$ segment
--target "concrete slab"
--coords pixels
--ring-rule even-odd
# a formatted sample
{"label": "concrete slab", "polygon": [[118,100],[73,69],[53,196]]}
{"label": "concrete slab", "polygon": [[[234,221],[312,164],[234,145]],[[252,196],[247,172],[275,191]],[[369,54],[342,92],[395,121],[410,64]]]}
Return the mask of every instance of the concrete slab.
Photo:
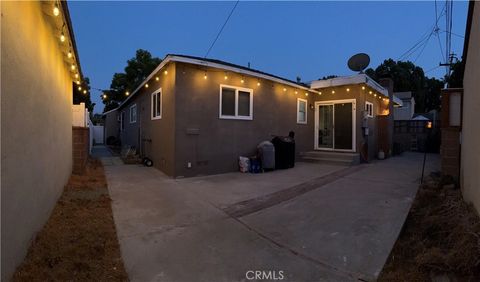
{"label": "concrete slab", "polygon": [[234,203],[268,194],[285,189],[334,172],[345,168],[345,166],[313,163],[297,162],[292,169],[274,171],[260,174],[240,173],[237,172],[201,177],[178,179],[177,182],[190,191],[199,194],[205,199],[219,207],[223,208]]}
{"label": "concrete slab", "polygon": [[[418,182],[423,154],[405,154],[404,156],[361,166],[359,170],[352,169],[343,174],[338,174],[344,167],[306,163],[299,163],[295,169],[257,175],[236,173],[197,178],[174,180],[155,169],[136,165],[117,165],[105,167],[115,221],[125,265],[132,281],[249,281],[246,276],[248,270],[283,271],[284,281],[349,281],[357,279],[374,280],[383,266],[403,223],[418,186]],[[307,183],[318,186],[270,206],[266,206],[252,213],[227,214],[222,208],[231,206],[243,201],[253,201],[259,198],[267,198],[273,193],[282,193],[288,188]],[[431,157],[426,172],[434,168],[438,159]],[[332,175],[343,175],[329,181],[316,181],[323,175],[328,178]]]}

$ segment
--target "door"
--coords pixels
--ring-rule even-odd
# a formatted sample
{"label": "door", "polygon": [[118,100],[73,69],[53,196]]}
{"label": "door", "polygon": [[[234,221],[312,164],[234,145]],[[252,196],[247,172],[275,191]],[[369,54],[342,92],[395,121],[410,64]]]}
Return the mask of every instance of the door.
{"label": "door", "polygon": [[355,151],[355,99],[350,99],[348,100],[340,100],[321,102],[316,102],[315,119],[315,149],[322,150],[351,151]]}

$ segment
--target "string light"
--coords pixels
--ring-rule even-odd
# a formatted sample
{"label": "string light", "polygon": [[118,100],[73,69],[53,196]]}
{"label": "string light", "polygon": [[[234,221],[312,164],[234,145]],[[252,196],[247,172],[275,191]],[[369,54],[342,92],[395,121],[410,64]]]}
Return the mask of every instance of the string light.
{"label": "string light", "polygon": [[369,94],[372,94],[372,91],[369,91]]}
{"label": "string light", "polygon": [[283,88],[283,91],[286,92],[288,90],[285,88]]}
{"label": "string light", "polygon": [[241,83],[243,84],[245,81],[243,77],[242,76]]}
{"label": "string light", "polygon": [[332,94],[335,94],[335,90],[332,90]]}
{"label": "string light", "polygon": [[75,79],[76,77],[78,80],[79,74],[77,72],[75,75]]}
{"label": "string light", "polygon": [[262,85],[261,84],[258,80],[257,85],[258,86]]}
{"label": "string light", "polygon": [[298,91],[293,92],[296,94],[298,94]]}
{"label": "string light", "polygon": [[322,92],[319,92],[318,95],[322,95]]}
{"label": "string light", "polygon": [[168,71],[166,69],[164,72],[164,75],[167,75],[168,73]]}
{"label": "string light", "polygon": [[377,97],[377,94],[375,92],[374,97]]}
{"label": "string light", "polygon": [[87,94],[87,90],[83,90],[83,93],[86,94]]}
{"label": "string light", "polygon": [[346,91],[349,92],[350,90],[350,88],[347,88]]}
{"label": "string light", "polygon": [[365,86],[362,86],[362,90],[365,90]]}
{"label": "string light", "polygon": [[77,80],[76,83],[78,85],[80,85],[80,80]]}
{"label": "string light", "polygon": [[225,73],[224,80],[227,80],[228,78],[228,77]]}
{"label": "string light", "polygon": [[103,99],[107,99],[107,95],[105,94],[103,94]]}
{"label": "string light", "polygon": [[158,81],[159,81],[159,77],[155,77],[155,80]]}
{"label": "string light", "polygon": [[78,90],[81,91],[82,89],[81,85],[80,87],[79,85]]}
{"label": "string light", "polygon": [[68,58],[72,58],[72,56],[73,56],[71,51],[69,51],[67,55]]}
{"label": "string light", "polygon": [[126,91],[125,94],[127,96],[129,96],[130,92],[129,94],[129,91]]}
{"label": "string light", "polygon": [[305,96],[308,96],[308,93],[306,91]]}
{"label": "string light", "polygon": [[60,38],[60,40],[62,43],[65,42],[66,39],[64,34],[62,31]]}
{"label": "string light", "polygon": [[71,66],[72,71],[73,70],[77,69],[76,68],[76,67],[73,63]]}
{"label": "string light", "polygon": [[54,16],[58,16],[60,13],[60,11],[57,5],[58,4],[55,4],[53,10],[53,12]]}
{"label": "string light", "polygon": [[145,88],[148,88],[149,87],[148,82],[146,85],[145,83]]}
{"label": "string light", "polygon": [[207,72],[205,70],[204,77],[205,81],[207,78]]}

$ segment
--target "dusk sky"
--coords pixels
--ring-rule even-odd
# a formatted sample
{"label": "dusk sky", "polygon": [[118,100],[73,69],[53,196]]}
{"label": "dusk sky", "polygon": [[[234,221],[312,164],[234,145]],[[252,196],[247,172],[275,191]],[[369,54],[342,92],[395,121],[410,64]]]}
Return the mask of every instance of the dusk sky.
{"label": "dusk sky", "polygon": [[[359,52],[365,52],[371,56],[370,67],[377,67],[384,59],[391,58],[396,60],[424,36],[429,34],[435,22],[435,2],[244,2],[240,2],[208,57],[246,66],[249,62],[253,68],[294,80],[299,75],[305,82],[329,75],[352,75],[346,64],[350,56]],[[108,89],[114,72],[123,72],[127,60],[134,57],[136,49],[142,48],[161,58],[170,53],[183,54],[204,57],[208,49],[235,2],[79,2],[71,1],[69,6],[83,73],[90,78],[91,87]],[[445,52],[445,15],[438,22],[440,42],[434,33],[421,53],[422,47],[405,59],[413,61],[427,71],[437,66],[442,59],[440,44]],[[452,51],[460,57],[462,53],[468,2],[453,2]],[[95,112],[104,111],[99,92],[92,90],[92,100],[96,103]],[[445,72],[444,67],[429,71],[428,76],[442,77]],[[442,11],[446,1],[437,1],[437,14]]]}

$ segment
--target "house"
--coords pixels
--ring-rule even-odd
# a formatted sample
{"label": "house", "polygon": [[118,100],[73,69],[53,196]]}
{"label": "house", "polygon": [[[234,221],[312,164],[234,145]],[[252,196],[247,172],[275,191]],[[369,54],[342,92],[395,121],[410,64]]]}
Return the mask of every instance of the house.
{"label": "house", "polygon": [[445,175],[452,175],[459,183],[465,200],[473,204],[476,210],[480,213],[480,163],[479,159],[480,153],[480,129],[478,122],[480,119],[480,97],[479,93],[480,85],[480,72],[479,68],[480,64],[480,37],[480,5],[474,1],[470,1],[468,11],[463,56],[465,67],[463,81],[463,89],[446,89],[442,94],[442,147],[441,151],[442,173]]}
{"label": "house", "polygon": [[402,107],[398,107],[394,108],[394,120],[410,120],[413,118],[415,111],[415,100],[413,96],[411,91],[406,91],[408,92],[395,92],[394,95],[402,101]]}
{"label": "house", "polygon": [[74,159],[73,154],[72,106],[74,82],[79,81],[83,78],[66,2],[62,1],[1,1],[1,71],[2,75],[1,92],[1,160],[1,281],[8,281],[17,267],[23,260],[32,241],[47,220],[72,171]]}
{"label": "house", "polygon": [[[378,131],[388,131],[386,124],[381,130],[377,125],[379,118],[390,116],[393,94],[364,74],[318,81],[307,84],[293,81],[260,71],[222,61],[182,55],[167,55],[162,62],[118,108],[104,114],[107,140],[110,136],[118,137],[124,145],[135,147],[139,154],[151,158],[155,167],[172,177],[185,177],[228,172],[238,170],[238,156],[250,156],[255,154],[257,144],[276,135],[286,135],[291,131],[295,131],[296,155],[313,151],[334,153],[341,152],[358,159],[361,150],[367,159],[378,154]],[[402,103],[395,97],[395,103]],[[366,132],[371,138],[364,138]],[[392,144],[387,140],[384,144]]]}

